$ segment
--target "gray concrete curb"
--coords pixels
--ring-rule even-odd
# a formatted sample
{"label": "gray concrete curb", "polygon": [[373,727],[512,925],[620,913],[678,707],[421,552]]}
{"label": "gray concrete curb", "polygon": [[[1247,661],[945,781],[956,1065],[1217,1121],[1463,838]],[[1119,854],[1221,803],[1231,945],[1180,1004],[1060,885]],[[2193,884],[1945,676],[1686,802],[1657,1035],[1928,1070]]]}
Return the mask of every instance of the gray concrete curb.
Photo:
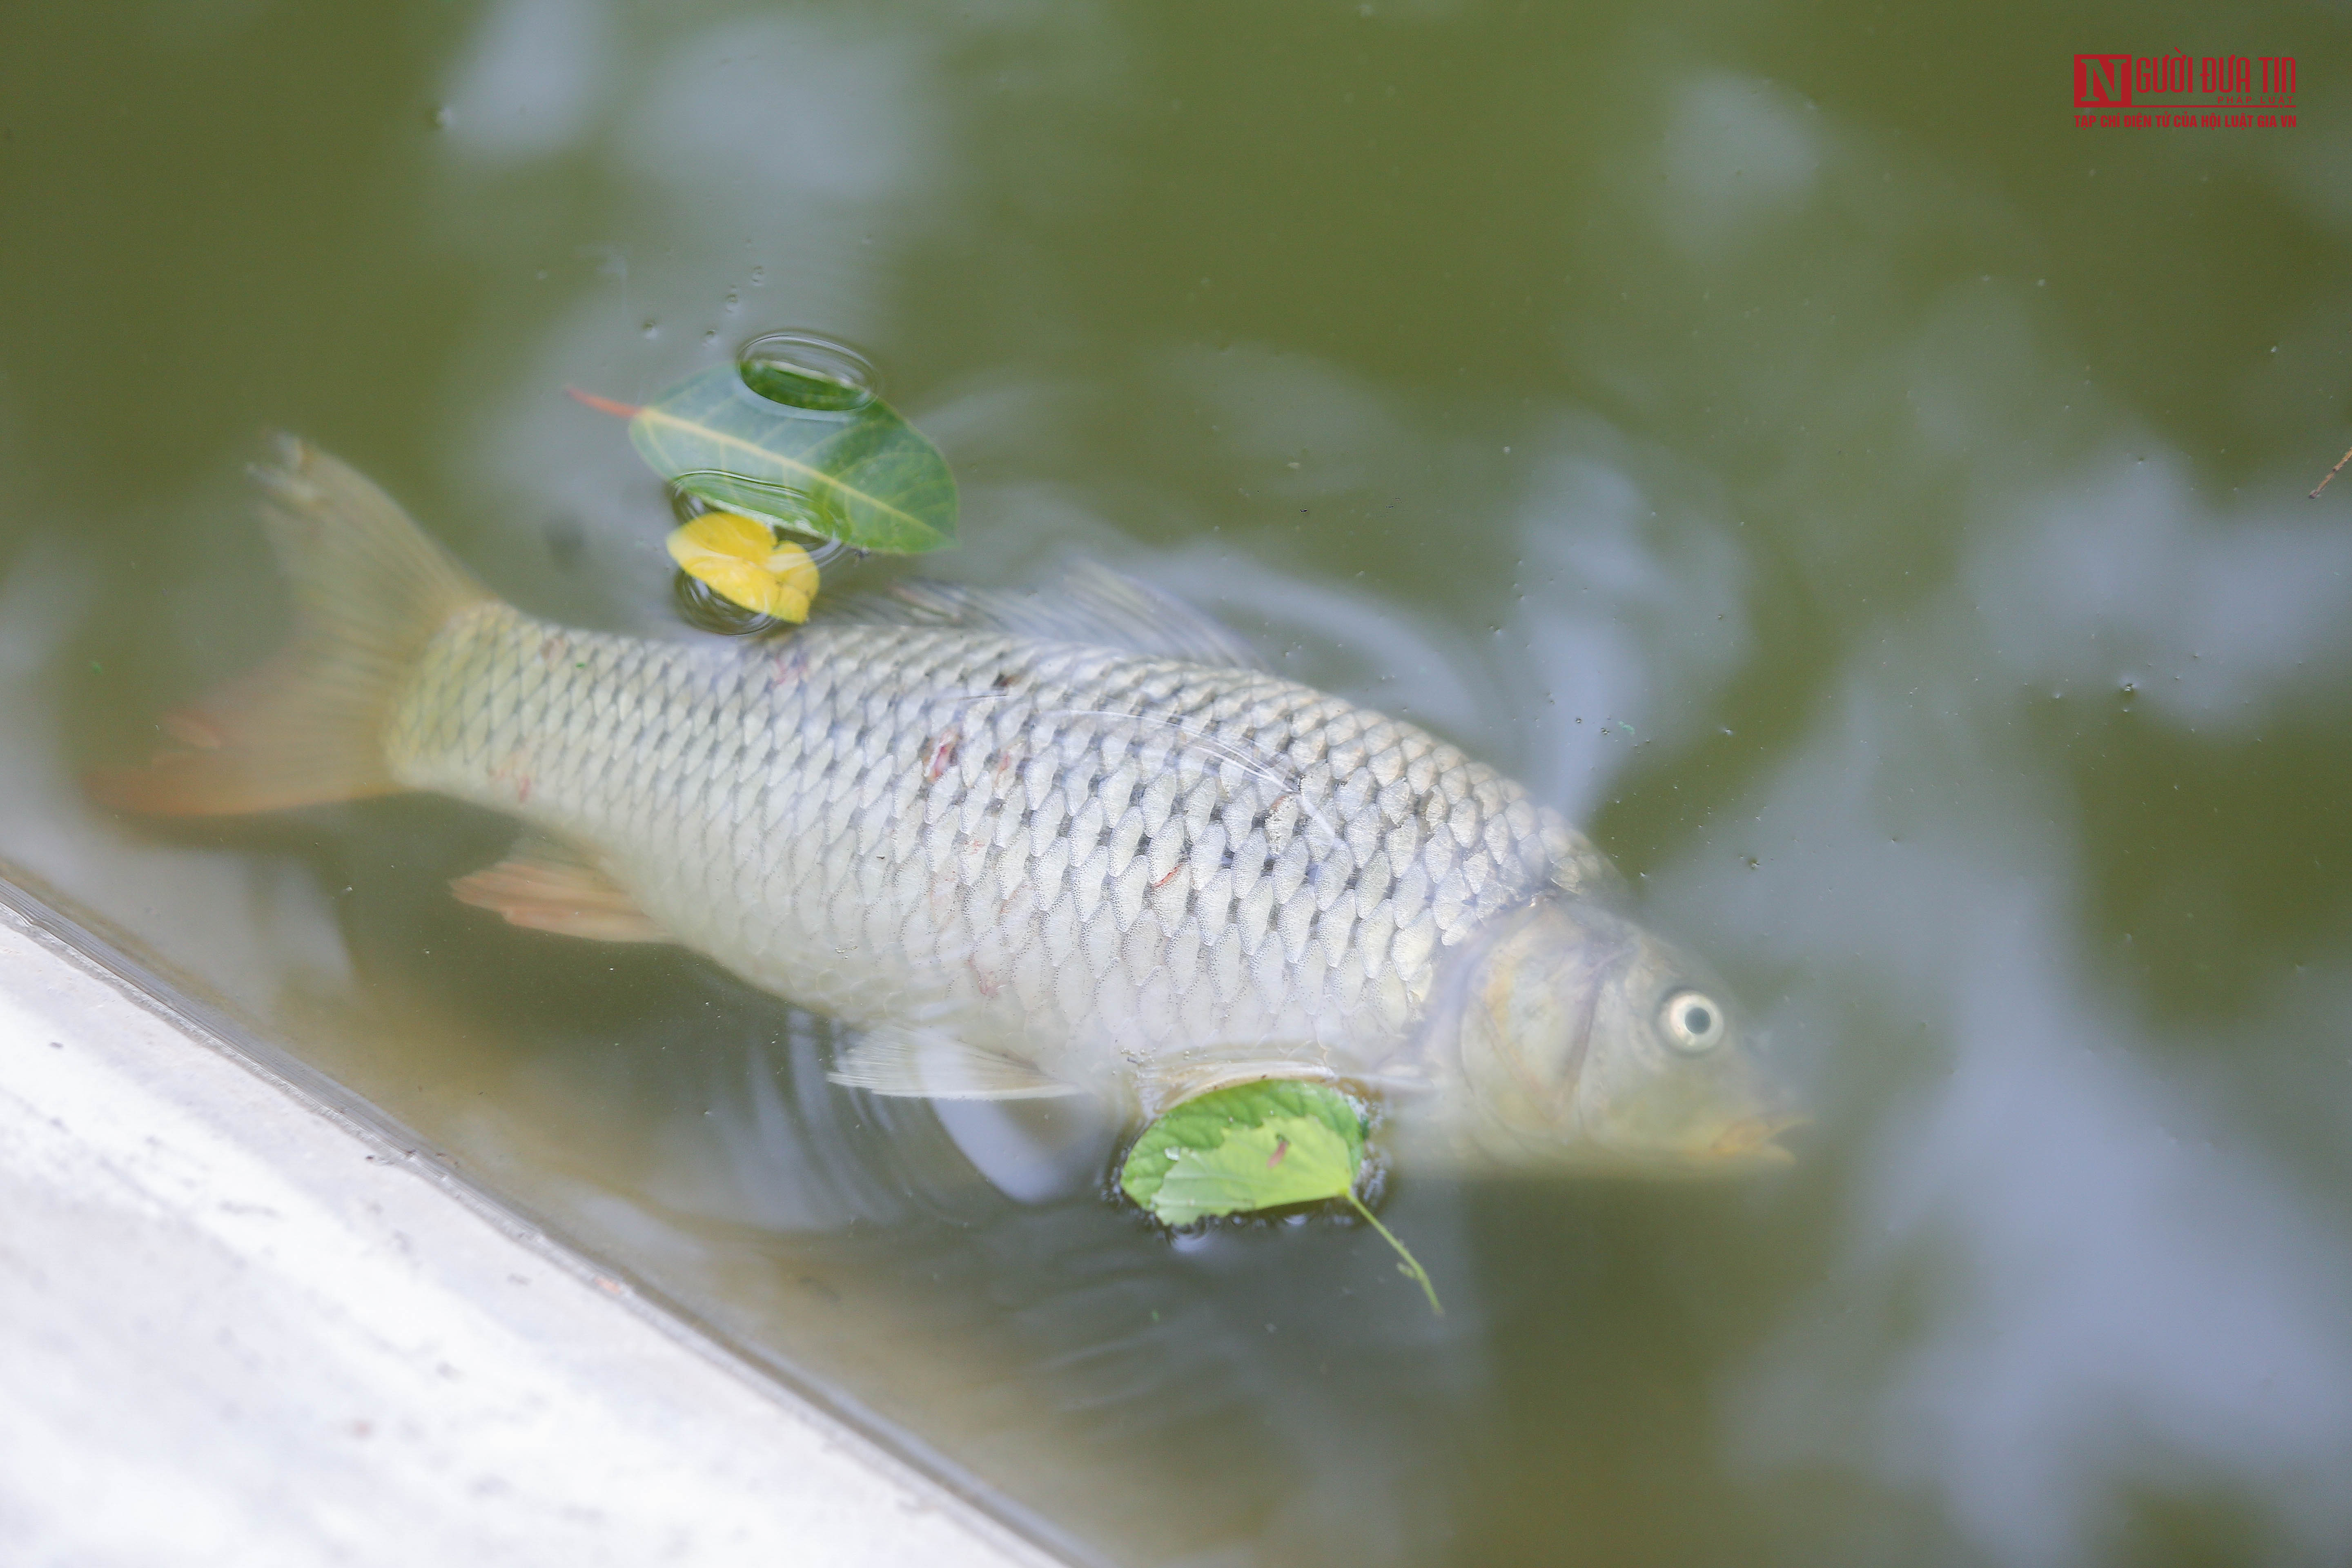
{"label": "gray concrete curb", "polygon": [[131,986],[0,900],[0,1557],[18,1565],[528,1564],[1017,1564],[1039,1568],[1058,1560],[832,1414],[754,1374],[716,1343],[352,1119]]}

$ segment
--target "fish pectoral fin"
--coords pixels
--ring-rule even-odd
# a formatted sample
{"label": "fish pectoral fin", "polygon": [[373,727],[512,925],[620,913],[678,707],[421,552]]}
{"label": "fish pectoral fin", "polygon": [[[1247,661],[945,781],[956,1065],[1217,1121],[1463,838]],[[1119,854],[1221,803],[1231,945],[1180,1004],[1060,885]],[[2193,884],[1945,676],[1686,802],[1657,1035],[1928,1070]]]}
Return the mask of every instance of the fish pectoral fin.
{"label": "fish pectoral fin", "polygon": [[936,1029],[884,1026],[868,1032],[841,1054],[829,1076],[832,1082],[884,1095],[943,1100],[1003,1100],[1064,1097],[1085,1092],[1078,1087],[1050,1077],[1034,1064],[965,1043]]}
{"label": "fish pectoral fin", "polygon": [[1156,1117],[1175,1105],[1223,1089],[1246,1083],[1282,1079],[1332,1083],[1339,1076],[1315,1059],[1278,1058],[1213,1059],[1166,1066],[1137,1082],[1137,1095],[1147,1117]]}
{"label": "fish pectoral fin", "polygon": [[463,903],[496,911],[512,925],[564,935],[609,942],[665,942],[676,940],[639,909],[634,897],[575,847],[551,838],[527,835],[499,863],[452,881],[452,892]]}

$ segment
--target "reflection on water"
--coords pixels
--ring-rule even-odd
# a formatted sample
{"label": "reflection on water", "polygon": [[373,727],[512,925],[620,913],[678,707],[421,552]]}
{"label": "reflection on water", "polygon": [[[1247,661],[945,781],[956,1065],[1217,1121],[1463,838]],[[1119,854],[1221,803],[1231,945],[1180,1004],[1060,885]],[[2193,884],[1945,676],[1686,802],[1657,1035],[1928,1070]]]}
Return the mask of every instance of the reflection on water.
{"label": "reflection on water", "polygon": [[[2094,457],[2056,499],[2021,496],[1937,600],[1913,606],[1903,645],[1853,677],[1818,740],[1759,805],[1756,839],[1786,844],[1726,921],[1802,906],[1806,933],[1786,955],[1865,994],[1912,1067],[1906,1087],[1866,1104],[1842,1257],[1762,1357],[1742,1402],[1741,1439],[1759,1468],[1829,1462],[1940,1494],[1962,1533],[2000,1562],[2073,1563],[2113,1543],[2126,1497],[2233,1492],[2285,1541],[2316,1551],[2352,1525],[2342,1468],[2352,1440],[2352,1271],[2339,1212],[2244,1130],[2244,1088],[2223,1074],[2163,1073],[2145,1052],[2163,1026],[2081,963],[2079,871],[2053,768],[2015,739],[2021,686],[2112,709],[2126,686],[2146,695],[2120,721],[2248,732],[2315,682],[2311,664],[2342,659],[2348,536],[2275,502],[2273,520],[2210,516],[2180,482]],[[2284,1021],[2257,1016],[2245,1027],[2273,1035]]]}
{"label": "reflection on water", "polygon": [[2324,707],[2352,647],[2352,532],[2293,493],[2209,510],[2177,458],[2160,449],[2154,457],[2094,456],[2046,496],[2023,499],[2015,521],[1969,563],[1990,636],[1989,651],[2021,682],[2048,682],[2053,699],[2098,701],[2116,695],[2145,703],[2153,718],[2183,730],[2244,741],[2296,708]]}
{"label": "reflection on water", "polygon": [[[1968,132],[1882,91],[1887,50],[1998,74],[2074,47],[2023,9],[1957,41],[1927,12],[1764,18],[1703,5],[1668,23],[1414,5],[1169,21],[1147,6],[630,9],[583,0],[504,0],[429,19],[142,24],[60,50],[30,13],[0,24],[0,58],[104,61],[21,82],[0,114],[59,153],[0,172],[17,303],[0,344],[0,851],[422,1132],[457,1163],[807,1383],[860,1405],[1113,1559],[1139,1563],[2333,1562],[2352,1552],[2352,1237],[2345,735],[2352,667],[2352,527],[2301,497],[2343,447],[2347,184],[2325,84],[2301,132],[2088,141],[2051,114]],[[1735,1187],[1454,1184],[1399,1172],[1386,1215],[1437,1279],[1449,1315],[1433,1321],[1376,1237],[1346,1223],[1235,1226],[1174,1245],[1102,1197],[1113,1149],[1075,1121],[875,1099],[825,1084],[826,1027],[672,950],[587,951],[457,907],[446,881],[499,858],[509,826],[445,802],[403,800],[158,833],[86,806],[77,769],[139,750],[152,712],[264,653],[283,611],[233,474],[265,424],[294,425],[374,472],[509,597],[555,619],[668,629],[664,501],[617,431],[560,389],[637,398],[787,323],[859,342],[959,474],[968,579],[1029,583],[1085,554],[1215,608],[1285,673],[1431,726],[1566,810],[1618,857],[1650,914],[1732,976],[1822,1113],[1812,1157],[1784,1178]],[[2245,37],[2320,59],[2342,25],[2254,12]],[[121,366],[162,357],[203,389],[123,409]]]}
{"label": "reflection on water", "polygon": [[330,889],[283,858],[257,857],[242,848],[163,847],[124,833],[85,801],[61,731],[66,692],[64,648],[79,626],[105,614],[105,575],[93,552],[76,543],[44,537],[17,550],[0,585],[0,842],[12,867],[59,888],[104,896],[110,919],[244,1006],[267,1013],[290,987],[342,987],[352,981],[349,952],[337,934]]}

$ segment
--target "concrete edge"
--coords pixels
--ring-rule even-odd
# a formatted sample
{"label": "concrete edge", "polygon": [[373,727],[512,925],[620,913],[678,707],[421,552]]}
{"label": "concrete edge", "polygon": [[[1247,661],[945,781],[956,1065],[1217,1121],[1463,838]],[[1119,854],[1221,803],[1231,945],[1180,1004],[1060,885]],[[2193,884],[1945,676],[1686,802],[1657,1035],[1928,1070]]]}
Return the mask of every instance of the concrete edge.
{"label": "concrete edge", "polygon": [[[598,1263],[433,1160],[401,1127],[192,1002],[117,947],[19,888],[0,885],[0,1190],[9,1189],[15,1247],[0,1237],[0,1268],[23,1310],[0,1310],[0,1364],[28,1364],[4,1340],[67,1349],[36,1379],[0,1377],[7,1404],[52,1418],[47,1446],[102,1472],[119,1455],[103,1413],[127,1366],[147,1380],[187,1372],[186,1337],[289,1312],[272,1397],[291,1427],[355,1388],[404,1408],[385,1424],[412,1433],[410,1469],[530,1468],[526,1454],[467,1455],[465,1430],[513,1417],[417,1381],[398,1331],[349,1334],[353,1289],[385,1287],[387,1271],[430,1299],[445,1327],[481,1356],[515,1355],[517,1312],[484,1279],[543,1278],[529,1335],[545,1365],[509,1367],[501,1399],[533,1408],[525,1425],[562,1436],[566,1462],[584,1471],[643,1469],[645,1430],[708,1427],[684,1445],[700,1447],[720,1427],[744,1495],[714,1506],[708,1478],[678,1491],[732,1538],[725,1560],[772,1531],[800,1557],[822,1517],[824,1562],[1061,1563],[1084,1555],[912,1445],[876,1432],[836,1395],[789,1385],[621,1272]],[[268,1531],[288,1526],[310,1560],[339,1560],[369,1532],[316,1534],[317,1510],[285,1512],[257,1497],[231,1464],[223,1492],[246,1503],[239,1561],[273,1561]],[[35,1443],[0,1438],[0,1534],[70,1543],[77,1518],[28,1496]],[[641,1492],[648,1514],[583,1531],[537,1518],[529,1531],[556,1562],[596,1562],[629,1540],[616,1562],[706,1561],[704,1552],[645,1554],[635,1539],[662,1506]],[[256,1203],[304,1214],[293,1230],[342,1259],[338,1276],[280,1255],[285,1236],[225,1235],[192,1205]],[[204,1411],[241,1386],[236,1369],[197,1364],[185,1441],[199,1485],[213,1465]],[[107,1298],[171,1292],[191,1279],[211,1282],[185,1299],[189,1321],[123,1327]],[[419,1530],[441,1549],[467,1550],[467,1508]],[[509,1493],[551,1504],[572,1490],[561,1477],[533,1475]],[[668,1542],[718,1542],[694,1520],[663,1518]],[[237,1275],[296,1287],[257,1305]],[[111,1125],[72,1129],[50,1111],[72,1104]],[[371,1492],[365,1468],[319,1477]],[[30,1034],[73,1033],[71,1049]],[[609,1438],[620,1453],[581,1454]]]}

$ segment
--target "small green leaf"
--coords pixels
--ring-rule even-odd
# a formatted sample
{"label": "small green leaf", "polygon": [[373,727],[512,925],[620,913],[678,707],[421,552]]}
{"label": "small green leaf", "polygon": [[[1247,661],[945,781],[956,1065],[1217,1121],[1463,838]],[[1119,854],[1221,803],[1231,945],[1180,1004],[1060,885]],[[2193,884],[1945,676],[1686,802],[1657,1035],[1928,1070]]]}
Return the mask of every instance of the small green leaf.
{"label": "small green leaf", "polygon": [[1125,1161],[1120,1180],[1127,1195],[1169,1224],[1339,1197],[1350,1191],[1361,1163],[1364,1129],[1357,1110],[1339,1091],[1321,1084],[1277,1079],[1218,1089],[1176,1106],[1148,1127]]}
{"label": "small green leaf", "polygon": [[766,362],[748,361],[712,367],[681,383],[636,411],[630,424],[631,440],[645,461],[667,480],[715,507],[864,549],[902,553],[922,552],[954,543],[958,500],[954,480],[939,451],[887,405],[861,389]]}
{"label": "small green leaf", "polygon": [[1404,1259],[1399,1268],[1420,1284],[1434,1313],[1444,1314],[1431,1279],[1412,1255],[1356,1196],[1354,1189],[1364,1158],[1364,1123],[1349,1098],[1328,1084],[1273,1079],[1215,1090],[1178,1105],[1147,1126],[1121,1166],[1120,1186],[1129,1198],[1168,1225],[1343,1197]]}

